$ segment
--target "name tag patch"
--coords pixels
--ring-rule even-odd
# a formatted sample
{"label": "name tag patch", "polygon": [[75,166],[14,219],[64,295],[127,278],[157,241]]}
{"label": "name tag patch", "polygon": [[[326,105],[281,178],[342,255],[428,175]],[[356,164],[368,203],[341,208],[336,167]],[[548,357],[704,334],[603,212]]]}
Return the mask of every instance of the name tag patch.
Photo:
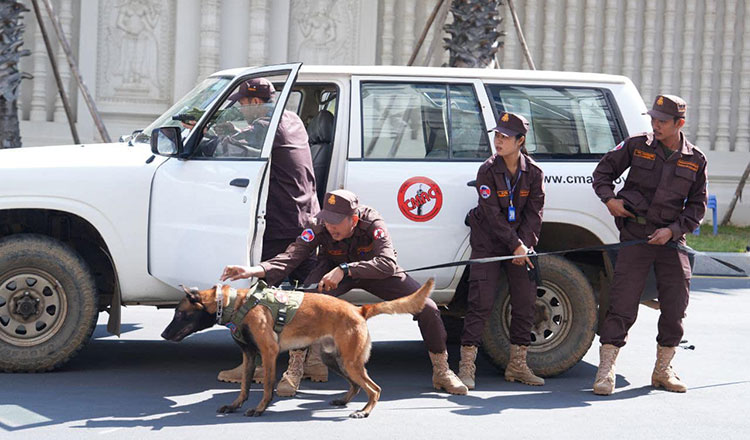
{"label": "name tag patch", "polygon": [[649,160],[655,160],[655,154],[653,153],[649,153],[642,150],[636,149],[634,152],[634,156]]}
{"label": "name tag patch", "polygon": [[695,172],[697,172],[699,168],[699,165],[695,163],[687,161],[681,159],[677,161],[677,166],[680,167],[687,168]]}
{"label": "name tag patch", "polygon": [[529,190],[520,190],[519,196],[522,197],[528,197],[529,193]]}

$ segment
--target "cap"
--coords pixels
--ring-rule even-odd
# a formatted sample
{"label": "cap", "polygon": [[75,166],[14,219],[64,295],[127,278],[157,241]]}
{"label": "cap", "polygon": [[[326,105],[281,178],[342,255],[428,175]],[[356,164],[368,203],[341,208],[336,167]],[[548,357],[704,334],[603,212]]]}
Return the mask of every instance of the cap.
{"label": "cap", "polygon": [[687,105],[683,99],[674,95],[658,95],[656,98],[651,110],[648,111],[647,114],[658,120],[668,120],[676,117],[685,118]]}
{"label": "cap", "polygon": [[233,101],[236,101],[243,97],[251,98],[254,97],[259,97],[266,101],[275,95],[275,90],[273,84],[265,78],[253,78],[240,84],[238,91],[231,95],[229,99]]}
{"label": "cap", "polygon": [[496,127],[488,131],[496,131],[513,138],[519,134],[526,134],[529,127],[529,122],[522,116],[514,113],[504,112],[499,119]]}
{"label": "cap", "polygon": [[316,215],[316,219],[322,220],[331,224],[338,224],[348,217],[352,216],[356,211],[359,205],[357,196],[352,192],[345,190],[336,190],[326,193],[322,210]]}

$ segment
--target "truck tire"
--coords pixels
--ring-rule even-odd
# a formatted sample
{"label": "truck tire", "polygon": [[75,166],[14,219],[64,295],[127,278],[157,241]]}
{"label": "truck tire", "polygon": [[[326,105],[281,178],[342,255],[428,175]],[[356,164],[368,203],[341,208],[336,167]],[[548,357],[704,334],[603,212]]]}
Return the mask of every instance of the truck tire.
{"label": "truck tire", "polygon": [[95,327],[98,313],[97,292],[94,279],[88,266],[82,258],[70,247],[49,237],[33,234],[11,235],[0,240],[0,370],[7,372],[41,372],[58,368],[76,354],[88,341]]}
{"label": "truck tire", "polygon": [[[580,361],[589,349],[593,340],[597,323],[597,306],[591,285],[581,271],[572,263],[562,257],[554,256],[539,257],[542,277],[542,285],[538,286],[534,324],[532,328],[532,342],[527,353],[527,364],[538,375],[548,377],[563,373]],[[504,370],[509,361],[510,351],[509,329],[510,319],[510,305],[507,282],[503,278],[499,294],[483,332],[483,350],[493,364],[499,369]]]}

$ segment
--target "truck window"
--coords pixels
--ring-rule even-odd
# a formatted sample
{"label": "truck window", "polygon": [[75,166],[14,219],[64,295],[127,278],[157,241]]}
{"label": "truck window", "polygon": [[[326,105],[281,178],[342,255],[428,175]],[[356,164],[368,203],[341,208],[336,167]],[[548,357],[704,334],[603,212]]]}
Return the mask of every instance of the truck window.
{"label": "truck window", "polygon": [[507,111],[522,114],[531,122],[526,142],[527,150],[536,156],[564,156],[601,155],[610,150],[623,139],[616,118],[616,114],[603,90],[591,88],[508,85],[492,84],[487,86],[497,114]]}
{"label": "truck window", "polygon": [[472,85],[423,83],[370,83],[361,84],[363,158],[371,159],[472,160],[484,160],[490,155],[489,143],[476,94]]}

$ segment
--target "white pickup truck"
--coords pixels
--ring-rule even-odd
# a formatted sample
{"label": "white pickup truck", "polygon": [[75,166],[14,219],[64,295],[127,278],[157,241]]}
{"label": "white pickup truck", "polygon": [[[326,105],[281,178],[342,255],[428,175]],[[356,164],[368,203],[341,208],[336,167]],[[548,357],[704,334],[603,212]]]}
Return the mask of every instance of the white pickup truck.
{"label": "white pickup truck", "polygon": [[[494,126],[499,111],[521,112],[531,123],[526,146],[544,170],[547,196],[539,251],[561,250],[618,241],[613,220],[591,189],[591,174],[600,156],[631,134],[649,130],[644,103],[629,78],[599,74],[439,68],[303,66],[299,63],[222,71],[208,77],[147,128],[113,144],[55,146],[0,151],[0,369],[7,371],[46,371],[62,365],[85,345],[102,310],[110,313],[108,331],[119,335],[120,306],[136,304],[171,306],[182,297],[177,284],[207,286],[215,283],[225,264],[257,264],[261,251],[266,201],[270,150],[282,110],[296,111],[307,125],[320,197],[326,189],[346,188],[358,194],[362,203],[375,207],[387,221],[401,266],[410,268],[467,258],[470,252],[465,213],[478,202],[475,188],[467,185],[494,147],[487,129]],[[543,284],[539,286],[529,365],[542,376],[561,373],[579,361],[590,347],[597,326],[597,305],[605,303],[612,259],[602,251],[541,258]],[[278,88],[267,133],[248,146],[221,135],[217,125],[230,120],[238,129],[247,125],[228,96],[246,79],[265,76]],[[442,307],[449,334],[458,334],[466,306],[467,272],[465,266],[413,273],[419,281],[436,277],[435,301]],[[484,350],[501,369],[507,361],[509,304],[506,285],[502,285],[484,336]],[[365,292],[353,291],[343,297],[357,304],[378,300]],[[184,128],[179,119],[188,112],[200,120],[193,129]]]}

